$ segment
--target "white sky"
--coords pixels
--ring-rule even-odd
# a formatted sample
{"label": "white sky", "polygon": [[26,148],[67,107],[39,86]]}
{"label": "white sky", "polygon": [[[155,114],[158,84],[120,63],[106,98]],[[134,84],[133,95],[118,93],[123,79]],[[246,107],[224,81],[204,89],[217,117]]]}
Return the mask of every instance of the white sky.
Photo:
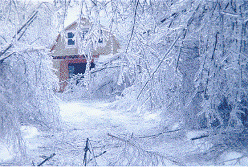
{"label": "white sky", "polygon": [[65,27],[72,23],[74,21],[79,18],[80,12],[80,6],[79,5],[73,8],[69,8],[67,14],[67,18],[65,20],[65,24],[64,22],[65,26],[64,24]]}
{"label": "white sky", "polygon": [[[69,8],[67,13],[67,17],[66,17],[64,25],[65,27],[67,26],[79,18],[80,13],[81,9],[80,10],[80,5],[77,5],[72,8]],[[108,23],[109,24],[106,18],[106,16],[107,15],[103,14],[103,12],[100,12],[100,18],[99,18],[101,22],[101,26],[102,25],[106,27],[108,27]],[[103,0],[97,0],[100,1],[98,2],[105,1]],[[109,0],[105,0],[106,1],[107,1]]]}

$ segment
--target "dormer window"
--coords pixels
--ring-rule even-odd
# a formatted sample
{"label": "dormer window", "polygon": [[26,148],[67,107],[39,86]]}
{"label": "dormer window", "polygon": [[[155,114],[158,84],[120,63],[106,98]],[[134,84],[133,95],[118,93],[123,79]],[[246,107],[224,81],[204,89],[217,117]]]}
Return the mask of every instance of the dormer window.
{"label": "dormer window", "polygon": [[98,31],[100,32],[100,38],[98,39],[98,43],[103,43],[102,32],[102,30]]}
{"label": "dormer window", "polygon": [[68,46],[72,46],[75,45],[75,34],[72,32],[68,32],[67,35],[67,44]]}
{"label": "dormer window", "polygon": [[98,43],[103,43],[103,38],[99,38]]}
{"label": "dormer window", "polygon": [[83,40],[84,39],[85,39],[87,32],[88,34],[88,29],[86,29],[82,31]]}

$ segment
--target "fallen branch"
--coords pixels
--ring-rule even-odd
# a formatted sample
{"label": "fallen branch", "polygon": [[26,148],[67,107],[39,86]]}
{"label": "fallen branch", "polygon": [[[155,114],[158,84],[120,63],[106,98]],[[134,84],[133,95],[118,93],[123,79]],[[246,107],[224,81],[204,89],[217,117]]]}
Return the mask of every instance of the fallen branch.
{"label": "fallen branch", "polygon": [[44,163],[52,158],[57,154],[54,153],[52,154],[44,160],[39,164],[36,166],[42,166]]}
{"label": "fallen branch", "polygon": [[209,137],[209,135],[202,135],[202,136],[191,138],[192,142],[194,140],[201,139],[207,137]]}
{"label": "fallen branch", "polygon": [[[240,160],[246,157],[247,157],[247,155],[243,155],[243,156],[237,158],[231,159],[230,159],[223,161],[222,161],[217,164],[222,164],[226,162],[235,161],[236,161],[236,163],[232,165],[236,165],[238,163],[240,163]],[[239,164],[239,165],[240,165],[241,164]]]}
{"label": "fallen branch", "polygon": [[115,136],[109,133],[107,135],[115,139],[125,142],[125,143],[130,145],[136,148],[137,149],[142,151],[148,154],[148,156],[154,155],[161,158],[165,159],[172,162],[177,165],[184,166],[184,164],[175,160],[174,161],[174,157],[170,157],[162,155],[156,152],[148,151],[145,150],[139,146],[133,143],[128,140]]}
{"label": "fallen branch", "polygon": [[112,68],[117,68],[122,66],[113,66],[111,67],[106,67],[99,69],[97,69],[93,71],[91,71],[91,74],[102,71],[103,70],[109,69]]}
{"label": "fallen branch", "polygon": [[108,82],[101,85],[96,91],[100,90],[101,89],[107,85],[113,83],[112,79],[111,81]]}
{"label": "fallen branch", "polygon": [[89,151],[90,153],[89,144],[89,138],[87,138],[86,143],[86,145],[84,149],[85,153],[84,154],[84,166],[88,165],[87,164],[87,152]]}
{"label": "fallen branch", "polygon": [[107,152],[108,151],[105,151],[99,154],[100,155],[95,156],[89,160],[89,162],[98,157],[99,157]]}
{"label": "fallen branch", "polygon": [[156,134],[148,136],[141,136],[137,138],[154,138],[166,133],[170,133],[179,131],[182,129],[177,129],[175,130],[167,131]]}

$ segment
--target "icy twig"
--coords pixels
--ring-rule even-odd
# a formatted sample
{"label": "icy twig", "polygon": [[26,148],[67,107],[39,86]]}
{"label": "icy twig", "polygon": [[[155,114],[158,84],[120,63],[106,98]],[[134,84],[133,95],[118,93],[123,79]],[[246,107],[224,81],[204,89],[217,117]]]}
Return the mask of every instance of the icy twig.
{"label": "icy twig", "polygon": [[137,9],[139,2],[139,0],[137,0],[137,3],[136,4],[134,16],[132,29],[130,38],[127,45],[126,49],[126,53],[127,53],[131,40],[133,35],[136,22]]}
{"label": "icy twig", "polygon": [[166,133],[170,133],[179,131],[182,129],[177,129],[175,130],[167,131],[156,134],[147,136],[141,136],[137,138],[154,138]]}
{"label": "icy twig", "polygon": [[137,97],[138,100],[140,96],[150,80],[152,79],[154,75],[157,71],[167,56],[171,51],[172,49],[175,45],[177,41],[178,41],[182,34],[184,34],[186,31],[186,29],[183,29],[181,33],[179,34],[175,40],[171,45],[163,57],[163,58],[159,63],[154,71],[146,82],[144,86],[142,88],[140,92]]}
{"label": "icy twig", "polygon": [[95,156],[89,160],[89,162],[96,158],[101,156],[107,152],[108,151],[105,151],[101,153],[100,154]]}
{"label": "icy twig", "polygon": [[221,12],[221,14],[235,17],[239,17],[240,15],[232,13],[226,12]]}
{"label": "icy twig", "polygon": [[95,71],[91,71],[91,74],[102,71],[107,69],[114,68],[118,68],[122,66],[113,66],[111,67],[106,67],[94,70]]}
{"label": "icy twig", "polygon": [[[25,29],[22,34],[18,37],[18,39],[19,41],[21,37],[22,37],[26,30],[28,26],[30,26],[34,19],[36,18],[38,11],[36,11],[27,21],[17,32],[17,35],[19,35],[21,31],[25,28]],[[2,56],[3,55],[11,48],[13,47],[13,43],[12,43],[8,45],[7,48],[4,49],[0,54],[0,62],[2,61],[11,55],[11,54],[8,56],[1,58]],[[16,35],[14,35],[13,38],[16,38]]]}
{"label": "icy twig", "polygon": [[237,158],[231,159],[226,160],[219,163],[219,164],[223,164],[223,163],[232,161],[236,161],[234,165],[237,165],[237,163],[240,163],[240,160],[246,157],[247,157],[247,155],[243,155],[243,156]]}
{"label": "icy twig", "polygon": [[52,158],[57,154],[54,153],[52,154],[44,160],[39,164],[36,166],[42,166],[44,163]]}
{"label": "icy twig", "polygon": [[209,137],[209,135],[202,135],[197,137],[191,138],[192,142],[194,140],[201,139],[207,137]]}
{"label": "icy twig", "polygon": [[137,145],[133,143],[128,140],[126,140],[122,138],[115,136],[109,133],[107,135],[113,138],[124,142],[129,145],[130,145],[139,150],[140,150],[145,153],[148,154],[149,157],[153,156],[151,155],[155,156],[160,157],[169,161],[172,162],[177,165],[184,166],[184,164],[173,159],[175,158],[171,157],[165,156],[155,152],[149,151],[144,150],[144,149]]}
{"label": "icy twig", "polygon": [[84,166],[88,165],[87,164],[87,151],[90,151],[89,146],[89,140],[87,137],[86,144],[84,151],[85,151],[84,158]]}

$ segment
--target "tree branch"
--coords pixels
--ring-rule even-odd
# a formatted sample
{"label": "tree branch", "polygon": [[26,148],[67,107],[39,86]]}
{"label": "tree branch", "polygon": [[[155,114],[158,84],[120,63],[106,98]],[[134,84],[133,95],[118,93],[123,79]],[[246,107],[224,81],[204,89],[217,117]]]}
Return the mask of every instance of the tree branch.
{"label": "tree branch", "polygon": [[115,136],[109,133],[107,135],[115,139],[125,142],[125,143],[130,145],[138,149],[139,150],[140,150],[148,154],[149,155],[153,154],[153,155],[164,158],[165,159],[172,162],[177,165],[184,166],[184,164],[173,159],[172,158],[174,157],[171,157],[165,156],[155,152],[149,151],[147,151],[133,143],[128,140],[126,140],[122,138]]}
{"label": "tree branch", "polygon": [[[20,39],[23,35],[27,29],[27,27],[31,25],[31,24],[34,20],[35,19],[38,12],[37,10],[26,22],[17,32],[17,35],[19,35],[21,31],[25,28],[25,29],[21,35],[19,36],[17,40],[21,40]],[[1,62],[5,59],[11,55],[11,54],[8,56],[2,58],[2,57],[9,49],[13,47],[14,44],[13,43],[9,44],[1,53],[0,51],[0,62]],[[16,38],[16,35],[14,35],[13,38]]]}
{"label": "tree branch", "polygon": [[108,69],[113,68],[117,68],[122,66],[113,66],[111,67],[106,67],[99,69],[97,69],[91,72],[91,74],[102,71]]}
{"label": "tree branch", "polygon": [[170,133],[179,131],[182,129],[177,129],[175,130],[167,131],[156,134],[148,136],[143,136],[137,138],[154,138],[166,133]]}
{"label": "tree branch", "polygon": [[134,29],[136,22],[137,9],[139,1],[140,0],[137,0],[136,6],[135,9],[134,18],[133,25],[130,38],[128,42],[128,44],[126,48],[126,54],[128,49],[130,44],[134,31]]}
{"label": "tree branch", "polygon": [[138,100],[140,96],[150,80],[152,79],[154,75],[157,71],[165,59],[168,54],[169,54],[176,43],[184,32],[186,32],[186,29],[183,29],[182,31],[171,45],[163,57],[163,58],[159,63],[157,67],[156,67],[154,71],[151,75],[149,79],[147,80],[145,84],[142,88],[140,92],[137,97]]}
{"label": "tree branch", "polygon": [[42,166],[44,163],[52,158],[57,154],[54,153],[52,154],[44,160],[39,164],[36,166]]}

